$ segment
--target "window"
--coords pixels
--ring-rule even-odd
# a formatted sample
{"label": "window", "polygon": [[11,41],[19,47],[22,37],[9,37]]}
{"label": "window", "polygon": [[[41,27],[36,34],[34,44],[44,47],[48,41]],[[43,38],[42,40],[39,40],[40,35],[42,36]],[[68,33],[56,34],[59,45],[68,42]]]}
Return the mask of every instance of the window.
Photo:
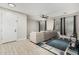
{"label": "window", "polygon": [[66,29],[66,34],[67,36],[71,36],[73,33],[73,26],[74,28],[73,24],[74,26],[73,20],[74,22],[74,18],[72,17],[66,17],[65,22],[66,27],[65,25]]}
{"label": "window", "polygon": [[58,18],[59,19],[55,19],[55,31],[60,32],[60,19]]}

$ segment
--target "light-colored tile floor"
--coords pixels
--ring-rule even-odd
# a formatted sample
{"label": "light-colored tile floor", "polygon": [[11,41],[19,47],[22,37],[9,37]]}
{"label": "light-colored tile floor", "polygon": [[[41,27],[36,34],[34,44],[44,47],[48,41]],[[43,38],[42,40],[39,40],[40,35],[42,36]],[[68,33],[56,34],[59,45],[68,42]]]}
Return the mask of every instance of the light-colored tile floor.
{"label": "light-colored tile floor", "polygon": [[36,45],[32,43],[28,40],[22,40],[18,41],[9,43],[3,44],[0,45],[0,55],[54,55],[52,53]]}

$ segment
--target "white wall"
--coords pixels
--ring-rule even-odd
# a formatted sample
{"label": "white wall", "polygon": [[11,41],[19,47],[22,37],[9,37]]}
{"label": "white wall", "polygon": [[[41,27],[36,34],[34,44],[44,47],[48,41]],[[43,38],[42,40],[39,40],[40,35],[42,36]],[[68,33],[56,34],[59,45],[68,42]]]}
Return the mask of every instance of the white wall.
{"label": "white wall", "polygon": [[20,39],[24,39],[22,38],[27,39],[27,16],[22,14],[17,14],[18,19],[17,22],[17,38]]}
{"label": "white wall", "polygon": [[76,18],[77,20],[76,19],[76,24],[77,28],[76,26],[77,29],[77,33],[78,39],[79,41],[79,14]]}
{"label": "white wall", "polygon": [[1,44],[2,36],[2,19],[1,21],[2,17],[1,10],[0,8],[0,42]]}
{"label": "white wall", "polygon": [[27,23],[29,25],[27,25],[28,37],[29,38],[30,33],[33,32],[39,32],[39,26],[38,21],[30,19],[28,15],[28,17],[27,20],[28,18]]}
{"label": "white wall", "polygon": [[40,31],[45,31],[45,21],[40,21]]}
{"label": "white wall", "polygon": [[47,30],[53,30],[54,23],[53,19],[49,19],[48,21],[47,19]]}

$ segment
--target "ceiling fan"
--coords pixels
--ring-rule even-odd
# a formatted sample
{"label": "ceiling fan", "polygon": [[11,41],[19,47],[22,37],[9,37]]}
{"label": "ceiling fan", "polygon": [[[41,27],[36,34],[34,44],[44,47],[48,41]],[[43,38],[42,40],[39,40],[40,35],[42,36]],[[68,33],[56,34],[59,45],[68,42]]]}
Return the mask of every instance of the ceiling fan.
{"label": "ceiling fan", "polygon": [[42,13],[41,18],[48,19],[49,16],[43,14]]}

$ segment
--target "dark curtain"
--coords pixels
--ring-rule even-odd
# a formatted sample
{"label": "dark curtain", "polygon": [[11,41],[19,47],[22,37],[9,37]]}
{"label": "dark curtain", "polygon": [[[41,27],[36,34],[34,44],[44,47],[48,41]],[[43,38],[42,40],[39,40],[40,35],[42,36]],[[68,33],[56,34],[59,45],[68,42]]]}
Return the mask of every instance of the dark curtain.
{"label": "dark curtain", "polygon": [[63,23],[64,27],[64,35],[66,35],[66,31],[65,24],[65,16],[63,19],[64,21],[64,25]]}
{"label": "dark curtain", "polygon": [[54,25],[53,30],[55,30],[55,18],[54,21]]}
{"label": "dark curtain", "polygon": [[45,32],[47,29],[47,21],[45,21]]}
{"label": "dark curtain", "polygon": [[66,30],[65,25],[66,27],[65,22],[65,17],[63,17],[62,19],[61,17],[60,28],[60,34],[62,35],[66,35]]}
{"label": "dark curtain", "polygon": [[73,37],[77,38],[76,26],[76,16],[74,16],[74,22],[73,27],[74,25],[73,30]]}
{"label": "dark curtain", "polygon": [[62,18],[59,20],[61,20],[60,23],[60,34],[62,35],[63,34],[62,27]]}
{"label": "dark curtain", "polygon": [[39,26],[39,33],[40,31],[40,21],[38,22]]}

